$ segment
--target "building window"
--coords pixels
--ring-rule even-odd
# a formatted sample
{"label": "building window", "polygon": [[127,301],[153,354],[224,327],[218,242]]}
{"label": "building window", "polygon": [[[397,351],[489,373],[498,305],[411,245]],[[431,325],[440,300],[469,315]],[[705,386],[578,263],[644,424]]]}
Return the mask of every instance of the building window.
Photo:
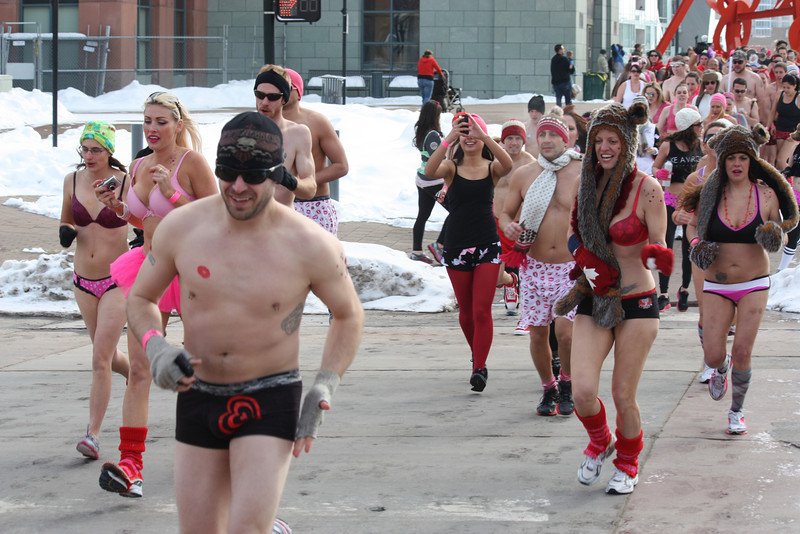
{"label": "building window", "polygon": [[151,63],[151,42],[150,38],[151,30],[151,19],[150,0],[138,0],[136,32],[137,40],[136,69],[139,74],[148,74]]}
{"label": "building window", "polygon": [[185,0],[175,0],[174,9],[174,34],[175,38],[174,47],[174,67],[176,74],[185,74],[186,62],[186,11]]}
{"label": "building window", "polygon": [[419,55],[419,0],[363,0],[363,11],[362,64],[364,70],[389,71],[415,71]]}

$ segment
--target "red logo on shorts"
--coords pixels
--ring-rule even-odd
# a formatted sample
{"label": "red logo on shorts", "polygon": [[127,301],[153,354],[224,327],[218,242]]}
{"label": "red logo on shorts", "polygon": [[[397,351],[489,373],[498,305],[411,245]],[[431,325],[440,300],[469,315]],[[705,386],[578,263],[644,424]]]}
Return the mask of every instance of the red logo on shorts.
{"label": "red logo on shorts", "polygon": [[645,298],[639,299],[638,304],[639,308],[642,309],[647,309],[651,308],[653,304],[652,297],[647,297]]}
{"label": "red logo on shorts", "polygon": [[261,419],[260,407],[257,401],[251,397],[245,396],[235,396],[228,400],[227,407],[228,411],[222,414],[219,418],[218,422],[220,431],[226,434],[231,434],[246,423],[250,421]]}

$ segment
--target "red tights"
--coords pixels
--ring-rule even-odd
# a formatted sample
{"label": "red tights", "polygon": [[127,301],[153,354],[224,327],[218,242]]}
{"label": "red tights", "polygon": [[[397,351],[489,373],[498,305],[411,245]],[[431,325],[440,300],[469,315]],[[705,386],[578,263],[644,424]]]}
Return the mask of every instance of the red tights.
{"label": "red tights", "polygon": [[489,263],[478,264],[473,271],[458,271],[448,268],[447,272],[451,281],[459,307],[459,323],[472,352],[473,362],[473,370],[485,368],[493,337],[492,305],[495,293],[500,264]]}

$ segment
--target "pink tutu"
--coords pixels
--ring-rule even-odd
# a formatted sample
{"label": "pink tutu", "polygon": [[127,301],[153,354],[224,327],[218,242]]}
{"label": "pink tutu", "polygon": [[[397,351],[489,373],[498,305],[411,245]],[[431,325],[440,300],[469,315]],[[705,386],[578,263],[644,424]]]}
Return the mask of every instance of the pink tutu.
{"label": "pink tutu", "polygon": [[[141,266],[145,259],[142,249],[142,247],[137,247],[121,255],[111,264],[110,269],[111,276],[119,288],[123,291],[126,299],[132,286],[135,281]],[[181,311],[180,304],[180,289],[177,275],[169,286],[158,304],[159,308],[162,312],[169,313],[176,309],[179,315]]]}

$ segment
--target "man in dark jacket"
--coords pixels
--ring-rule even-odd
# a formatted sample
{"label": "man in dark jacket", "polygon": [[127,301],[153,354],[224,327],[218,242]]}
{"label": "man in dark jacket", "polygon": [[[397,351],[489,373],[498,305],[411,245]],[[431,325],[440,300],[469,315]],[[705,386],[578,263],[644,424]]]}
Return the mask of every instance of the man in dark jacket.
{"label": "man in dark jacket", "polygon": [[564,47],[560,44],[553,46],[556,53],[551,60],[551,79],[556,99],[556,105],[562,106],[562,96],[565,100],[565,105],[570,105],[572,100],[572,88],[570,80],[570,75],[574,73],[574,68],[565,54]]}

